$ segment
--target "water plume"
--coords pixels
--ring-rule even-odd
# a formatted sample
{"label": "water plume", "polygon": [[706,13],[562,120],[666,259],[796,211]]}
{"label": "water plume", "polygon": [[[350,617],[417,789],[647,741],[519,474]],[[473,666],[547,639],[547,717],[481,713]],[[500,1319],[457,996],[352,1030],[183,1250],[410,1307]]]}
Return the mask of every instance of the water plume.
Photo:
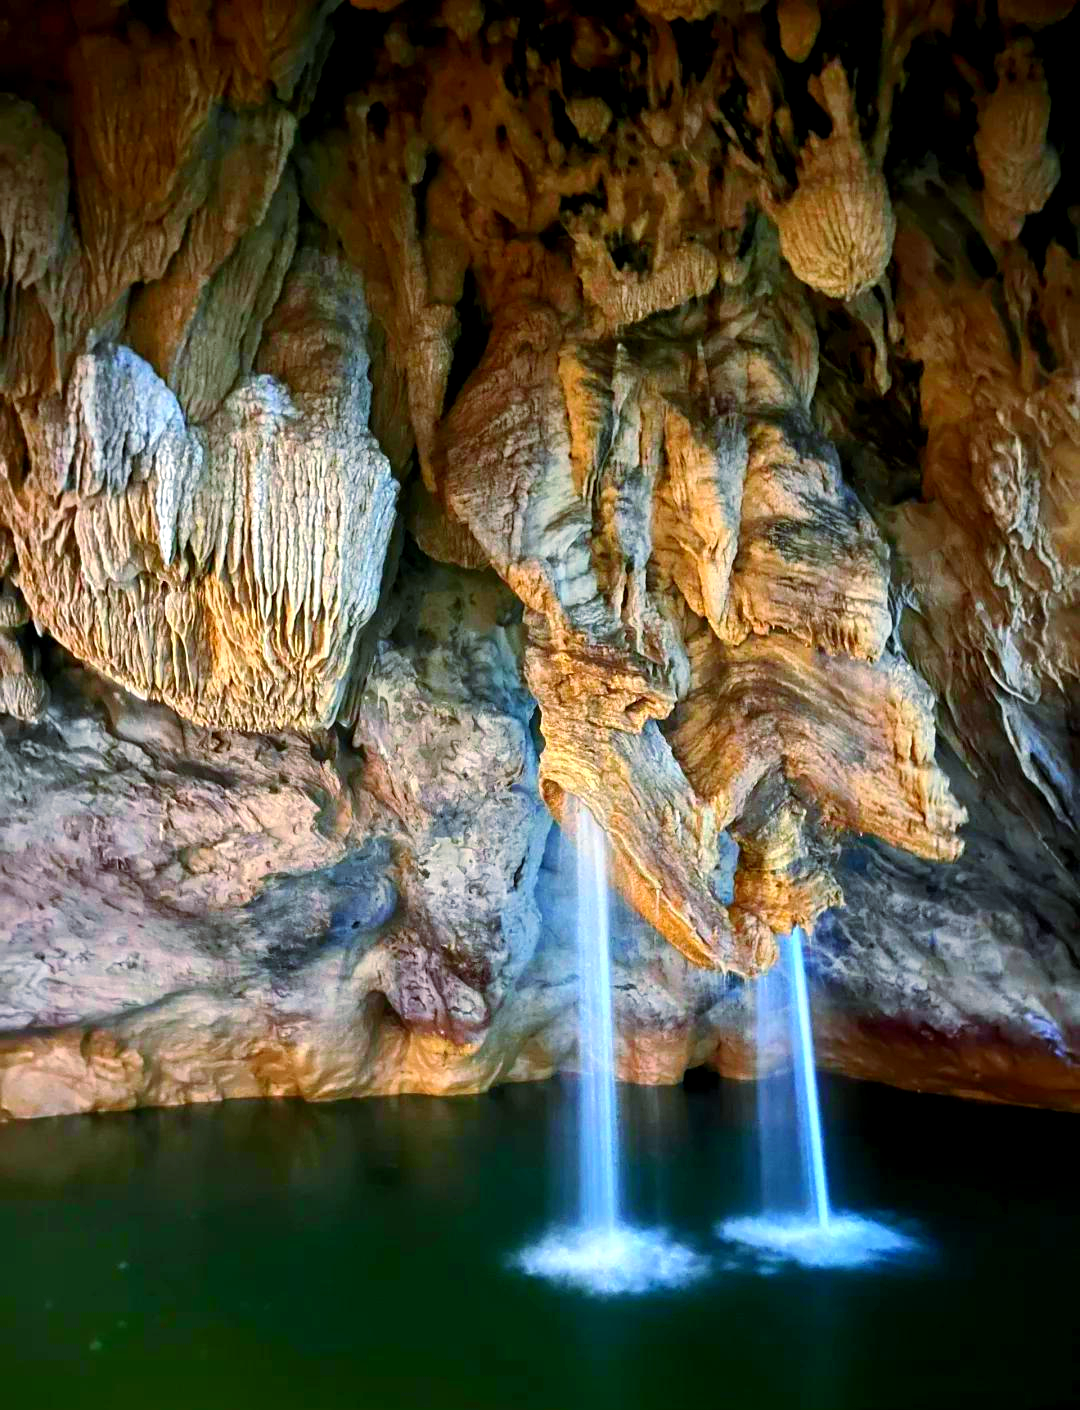
{"label": "water plume", "polygon": [[608,1230],[582,1226],[553,1231],[520,1255],[516,1263],[522,1271],[588,1294],[604,1296],[635,1294],[678,1288],[699,1279],[708,1268],[708,1260],[690,1248],[672,1240],[664,1230],[637,1228],[623,1224]]}
{"label": "water plume", "polygon": [[515,1260],[520,1270],[594,1295],[633,1294],[679,1286],[700,1277],[708,1267],[707,1260],[689,1248],[671,1241],[662,1229],[644,1229],[625,1223],[620,1175],[620,1140],[611,967],[611,937],[606,836],[585,805],[575,805],[576,872],[575,916],[578,977],[578,1066],[576,1142],[578,1166],[577,1223],[554,1230]]}
{"label": "water plume", "polygon": [[[780,941],[777,965],[757,984],[757,1041],[759,1074],[756,1093],[763,1211],[773,1215],[784,1213],[825,1228],[830,1220],[828,1184],[814,1058],[812,1027],[801,934],[798,929]],[[779,1071],[770,1071],[778,1055],[782,1058]]]}

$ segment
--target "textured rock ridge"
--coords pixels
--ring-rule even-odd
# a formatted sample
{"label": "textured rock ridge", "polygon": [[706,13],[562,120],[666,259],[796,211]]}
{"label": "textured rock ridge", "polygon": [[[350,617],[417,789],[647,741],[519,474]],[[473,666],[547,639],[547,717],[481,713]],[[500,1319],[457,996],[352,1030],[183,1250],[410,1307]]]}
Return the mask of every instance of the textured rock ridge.
{"label": "textured rock ridge", "polygon": [[141,696],[163,700],[194,721],[251,728],[333,723],[362,631],[377,603],[397,491],[389,465],[367,428],[369,401],[365,348],[366,314],[360,280],[337,259],[311,250],[298,255],[261,346],[255,373],[241,380],[207,421],[189,424],[177,398],[146,361],[125,344],[103,343],[76,358],[64,397],[49,398],[21,416],[30,465],[17,491],[8,479],[2,496],[20,568],[19,585],[37,624],[78,655]]}
{"label": "textured rock ridge", "polygon": [[[716,1056],[786,930],[810,931],[837,1063],[887,1076],[890,1032],[911,1075],[910,1032],[934,1032],[954,1055],[929,1081],[1010,1093],[992,1053],[1028,1050],[1031,1012],[1059,1033],[1015,1091],[1071,1087],[1074,938],[1080,653],[1080,195],[1072,137],[1080,118],[1069,58],[1080,43],[1080,11],[1066,1],[686,0],[589,9],[559,1],[394,2],[12,0],[0,22],[0,710],[5,748],[0,890],[1,1107],[8,1115],[240,1093],[471,1089],[570,1063],[564,901],[544,831],[582,799],[606,829],[625,915],[626,1070],[674,1079],[680,1064]],[[930,947],[903,950],[936,999],[890,969],[905,898],[933,931],[926,903],[963,877],[979,907],[955,922],[956,954],[986,942],[1002,968],[967,990]],[[1023,922],[1003,878],[1029,878],[1053,896],[1037,932]],[[849,968],[826,963],[841,934]]]}
{"label": "textured rock ridge", "polygon": [[[491,562],[527,605],[528,683],[542,710],[544,794],[558,816],[563,793],[585,798],[610,832],[618,884],[644,916],[690,957],[754,973],[772,961],[772,932],[808,924],[841,896],[828,868],[829,837],[839,828],[868,832],[945,860],[959,851],[953,835],[963,819],[933,761],[932,699],[907,665],[884,651],[891,630],[887,550],[868,514],[843,483],[836,451],[814,428],[809,412],[816,381],[816,335],[801,293],[780,269],[774,245],[765,237],[742,283],[663,325],[594,343],[565,342],[555,315],[537,308],[515,311],[494,328],[483,360],[447,418],[444,493],[451,513],[469,526]],[[725,906],[710,886],[722,835],[742,843],[733,898]],[[752,840],[772,829],[787,838],[779,852]],[[738,700],[726,682],[740,676],[754,684]]]}
{"label": "textured rock ridge", "polygon": [[265,1095],[296,1095],[316,1099],[381,1092],[475,1090],[512,1068],[532,1013],[505,1001],[534,954],[541,921],[533,895],[550,820],[536,793],[536,754],[527,725],[533,707],[520,687],[514,602],[497,583],[452,578],[428,567],[422,591],[393,600],[402,624],[380,641],[359,708],[355,752],[327,733],[315,738],[244,735],[188,725],[162,707],[142,706],[102,678],[73,667],[61,674],[45,719],[33,730],[8,737],[0,757],[5,799],[0,855],[5,900],[0,958],[0,1043],[0,1115],[11,1117]]}

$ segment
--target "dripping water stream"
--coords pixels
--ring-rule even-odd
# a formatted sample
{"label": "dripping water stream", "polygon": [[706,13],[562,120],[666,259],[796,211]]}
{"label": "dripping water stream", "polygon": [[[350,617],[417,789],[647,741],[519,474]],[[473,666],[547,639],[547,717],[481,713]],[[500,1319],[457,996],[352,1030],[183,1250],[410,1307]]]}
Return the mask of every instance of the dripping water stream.
{"label": "dripping water stream", "polygon": [[851,1267],[912,1251],[915,1241],[886,1224],[831,1207],[814,1050],[812,1018],[806,971],[803,933],[797,926],[790,935],[779,938],[779,957],[773,969],[756,984],[756,1022],[758,1053],[757,1115],[761,1186],[761,1210],[759,1216],[728,1219],[716,1228],[721,1238],[750,1250],[760,1260],[763,1271],[772,1271],[778,1261],[789,1260],[815,1267]]}
{"label": "dripping water stream", "polygon": [[621,1143],[617,1087],[616,1020],[613,1003],[611,910],[609,902],[607,836],[584,804],[573,804],[570,808],[576,852],[574,921],[577,970],[577,1043],[578,1063],[576,1143],[579,1180],[573,1224],[555,1229],[515,1260],[523,1271],[563,1283],[579,1291],[602,1295],[639,1293],[682,1285],[703,1275],[709,1261],[673,1239],[661,1228],[642,1228],[627,1221],[620,1181]]}
{"label": "dripping water stream", "polygon": [[607,881],[606,838],[588,810],[581,807],[578,817],[576,859],[577,885],[577,954],[579,970],[579,1047],[578,1144],[580,1175],[580,1220],[582,1227],[612,1237],[620,1220],[619,1155],[619,1126],[615,1070],[615,1031],[612,998],[610,912]]}
{"label": "dripping water stream", "polygon": [[787,942],[787,958],[791,980],[793,1047],[797,1094],[798,1124],[804,1174],[803,1181],[809,1195],[809,1211],[821,1229],[827,1228],[830,1222],[830,1208],[811,1020],[801,931],[796,927]]}

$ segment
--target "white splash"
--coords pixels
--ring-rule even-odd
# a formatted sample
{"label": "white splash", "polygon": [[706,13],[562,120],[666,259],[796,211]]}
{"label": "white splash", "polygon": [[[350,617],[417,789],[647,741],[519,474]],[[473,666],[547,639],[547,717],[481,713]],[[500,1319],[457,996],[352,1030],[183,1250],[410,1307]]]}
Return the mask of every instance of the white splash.
{"label": "white splash", "polygon": [[[757,1029],[759,1060],[763,1068],[757,1084],[758,1129],[762,1183],[762,1215],[731,1218],[715,1226],[718,1237],[751,1257],[757,1272],[775,1274],[785,1262],[818,1269],[865,1267],[916,1253],[919,1241],[883,1222],[848,1212],[835,1212],[830,1205],[822,1126],[815,1069],[812,1022],[803,951],[803,932],[796,926],[789,937],[779,937],[779,961],[757,988]],[[790,1059],[790,1064],[770,1073],[766,1067],[778,1050]]]}
{"label": "white splash", "polygon": [[535,1245],[523,1251],[513,1262],[524,1272],[594,1296],[638,1295],[649,1292],[683,1287],[701,1278],[709,1269],[709,1259],[670,1238],[665,1230],[618,1225],[608,1228],[570,1228],[554,1230]]}
{"label": "white splash", "polygon": [[774,1272],[779,1263],[792,1262],[806,1267],[842,1269],[863,1267],[912,1255],[919,1251],[920,1245],[916,1239],[885,1223],[850,1213],[832,1211],[828,1224],[820,1224],[815,1217],[740,1217],[727,1220],[716,1226],[716,1235],[726,1242],[737,1245],[755,1255],[760,1273]]}

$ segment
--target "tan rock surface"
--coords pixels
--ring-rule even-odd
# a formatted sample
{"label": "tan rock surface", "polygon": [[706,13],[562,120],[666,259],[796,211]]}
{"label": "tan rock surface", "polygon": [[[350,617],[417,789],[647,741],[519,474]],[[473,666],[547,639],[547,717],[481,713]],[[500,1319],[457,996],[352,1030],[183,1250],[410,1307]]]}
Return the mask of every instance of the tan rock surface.
{"label": "tan rock surface", "polygon": [[826,139],[811,138],[801,158],[796,191],[776,212],[782,252],[797,276],[812,287],[834,298],[848,299],[879,282],[890,259],[896,224],[883,174],[876,169],[859,136],[853,97],[843,68],[835,59],[824,69],[814,92],[832,120],[832,130]]}
{"label": "tan rock surface", "polygon": [[359,712],[356,754],[333,737],[249,736],[189,726],[163,707],[142,705],[103,679],[70,669],[37,733],[9,733],[0,752],[0,782],[9,805],[0,824],[0,1031],[0,1115],[23,1116],[274,1094],[324,1098],[380,1091],[477,1089],[512,1066],[531,1012],[498,1016],[536,945],[539,923],[533,892],[549,821],[535,790],[536,759],[527,724],[532,706],[521,689],[512,598],[498,583],[476,575],[429,575],[420,591],[398,597],[398,633],[381,641]]}
{"label": "tan rock surface", "polygon": [[[539,808],[584,799],[609,832],[616,883],[637,912],[692,963],[753,977],[772,962],[775,932],[829,925],[854,876],[845,857],[878,841],[922,859],[916,890],[959,856],[965,811],[934,758],[939,730],[1061,868],[1076,863],[1076,685],[1080,670],[1080,282],[1068,134],[1077,113],[1065,57],[1080,39],[1074,6],[1015,0],[963,17],[951,0],[885,0],[863,29],[833,3],[657,3],[586,15],[558,0],[512,15],[467,0],[413,5],[170,0],[151,24],[132,7],[13,1],[0,33],[0,686],[12,797],[37,776],[26,828],[45,827],[49,750],[66,778],[89,674],[55,682],[61,650],[169,715],[170,749],[128,758],[107,728],[85,747],[95,780],[119,770],[133,792],[80,795],[67,816],[80,839],[100,810],[160,811],[124,855],[156,857],[172,830],[207,918],[261,901],[214,899],[237,883],[206,819],[236,801],[187,797],[214,730],[244,762],[236,788],[260,818],[273,795],[240,731],[300,731],[333,757],[326,731],[344,728],[362,781],[342,787],[336,862],[302,800],[319,788],[295,739],[283,770],[312,849],[300,860],[250,843],[274,872],[311,876],[384,853],[399,904],[354,977],[328,951],[300,965],[333,999],[278,996],[259,957],[263,911],[222,952],[161,910],[160,988],[129,1012],[91,960],[83,1002],[66,967],[49,996],[9,1010],[22,1055],[10,1112],[61,1103],[66,1082],[108,1105],[249,1091],[449,1090],[549,1070],[571,1052],[546,986],[561,987],[559,942],[520,1013],[512,1000],[530,954]],[[681,969],[664,1023],[637,1025],[626,1069],[652,1079],[708,1052],[696,1020],[674,1011],[697,991]],[[85,838],[64,875],[86,875],[86,950],[115,965],[122,948]],[[490,564],[495,617],[457,583]],[[44,913],[75,934],[59,872]],[[138,886],[123,914],[174,904]],[[201,998],[182,997],[188,950]],[[30,902],[9,866],[5,893]],[[970,1019],[1001,997],[980,989]],[[652,965],[651,938],[626,963]],[[843,1023],[866,1018],[849,995]]]}
{"label": "tan rock surface", "polygon": [[1060,165],[1056,152],[1046,144],[1050,113],[1050,95],[1039,62],[1033,55],[1030,43],[1019,41],[1004,51],[997,61],[997,84],[982,106],[975,141],[975,148],[984,182],[983,203],[986,220],[991,230],[1002,239],[1016,239],[1027,216],[1042,210],[1060,177]]}
{"label": "tan rock surface", "polygon": [[367,430],[365,311],[360,281],[333,258],[308,250],[295,267],[263,342],[256,375],[244,380],[202,428],[188,424],[175,397],[144,361],[123,344],[104,344],[76,361],[65,397],[20,413],[33,467],[17,490],[9,472],[0,493],[19,559],[19,582],[36,622],[70,649],[140,695],[166,701],[196,721],[251,728],[332,723],[360,633],[375,608],[397,492],[388,463]]}

